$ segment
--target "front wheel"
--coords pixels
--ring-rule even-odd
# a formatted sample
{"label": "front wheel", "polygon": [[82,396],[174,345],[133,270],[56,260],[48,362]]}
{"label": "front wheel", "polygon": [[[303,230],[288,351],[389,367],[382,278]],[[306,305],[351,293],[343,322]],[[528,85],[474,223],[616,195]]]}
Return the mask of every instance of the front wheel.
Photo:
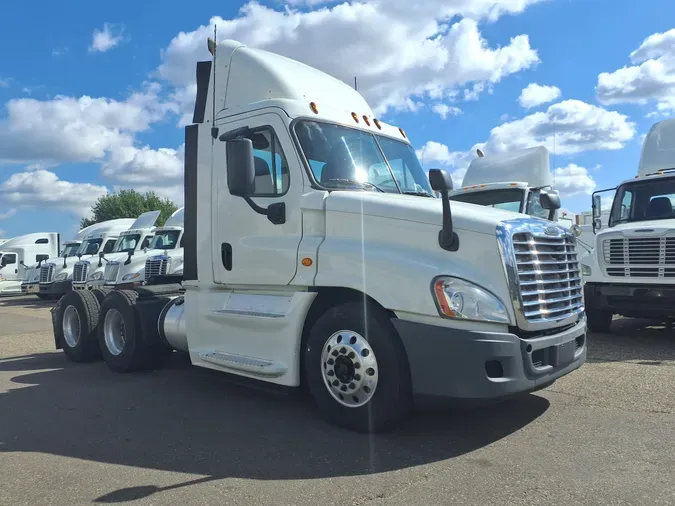
{"label": "front wheel", "polygon": [[607,333],[610,329],[613,317],[612,312],[594,309],[587,309],[586,311],[587,325],[589,331],[599,333]]}
{"label": "front wheel", "polygon": [[384,311],[371,304],[365,307],[361,302],[347,302],[329,309],[316,321],[309,333],[304,352],[305,375],[309,389],[321,413],[326,419],[339,426],[360,432],[378,432],[392,428],[408,414],[412,405],[412,390],[407,358],[402,343]]}

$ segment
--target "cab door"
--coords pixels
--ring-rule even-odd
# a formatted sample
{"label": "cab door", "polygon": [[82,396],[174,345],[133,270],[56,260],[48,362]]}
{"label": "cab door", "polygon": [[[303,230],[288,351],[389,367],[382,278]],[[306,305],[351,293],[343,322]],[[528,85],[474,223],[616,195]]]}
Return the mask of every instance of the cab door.
{"label": "cab door", "polygon": [[220,134],[240,127],[250,127],[251,133],[247,135],[253,142],[256,174],[255,181],[255,192],[251,199],[258,207],[265,208],[275,203],[285,203],[284,223],[274,223],[266,216],[257,212],[242,198],[231,195],[227,186],[226,143],[217,139],[213,141],[212,164],[212,200],[217,205],[212,206],[213,272],[215,283],[231,285],[288,285],[295,275],[297,267],[297,250],[302,237],[302,215],[300,205],[303,183],[300,161],[285,123],[281,116],[273,112],[267,112],[232,121],[217,123]]}

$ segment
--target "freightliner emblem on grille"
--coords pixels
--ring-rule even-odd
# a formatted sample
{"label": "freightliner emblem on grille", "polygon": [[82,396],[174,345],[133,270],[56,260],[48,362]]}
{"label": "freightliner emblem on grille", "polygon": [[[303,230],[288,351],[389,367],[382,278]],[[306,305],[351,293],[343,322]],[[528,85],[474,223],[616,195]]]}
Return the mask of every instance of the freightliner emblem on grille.
{"label": "freightliner emblem on grille", "polygon": [[555,227],[547,227],[544,231],[544,232],[546,235],[555,236],[559,235],[559,229]]}

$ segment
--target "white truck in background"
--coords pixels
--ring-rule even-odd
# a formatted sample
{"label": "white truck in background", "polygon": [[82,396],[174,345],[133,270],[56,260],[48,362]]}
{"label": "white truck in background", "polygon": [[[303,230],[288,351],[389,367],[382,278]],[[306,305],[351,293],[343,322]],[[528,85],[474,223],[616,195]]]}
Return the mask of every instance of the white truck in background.
{"label": "white truck in background", "polygon": [[470,164],[465,174],[461,187],[449,193],[451,200],[477,204],[529,215],[551,221],[557,221],[560,200],[558,192],[553,189],[553,177],[550,169],[549,152],[543,145],[530,148],[486,156],[479,150],[478,155]]}
{"label": "white truck in background", "polygon": [[306,385],[322,415],[334,423],[358,431],[374,432],[393,426],[409,413],[415,399],[438,398],[488,403],[543,388],[583,365],[586,355],[586,323],[574,241],[568,229],[543,220],[449,200],[452,180],[446,172],[432,169],[427,177],[403,129],[380,121],[360,94],[345,83],[299,62],[232,41],[217,44],[208,41],[214,60],[197,63],[197,92],[193,121],[185,130],[185,219],[183,283],[150,283],[132,290],[111,290],[100,303],[91,291],[69,290],[52,311],[55,346],[76,362],[102,358],[111,369],[121,372],[158,367],[175,349],[189,354],[191,364],[290,389]]}
{"label": "white truck in background", "polygon": [[178,282],[182,281],[184,254],[183,244],[184,224],[184,207],[177,210],[167,221],[164,226],[158,228],[147,252],[143,270],[139,272],[144,283],[150,282],[159,277],[174,277]]}
{"label": "white truck in background", "polygon": [[[614,315],[639,318],[658,318],[668,320],[675,318],[675,215],[673,208],[675,201],[675,118],[653,124],[644,140],[637,175],[613,188],[594,192],[592,199],[595,239],[594,253],[584,258],[581,265],[585,282],[584,289],[589,329],[595,332],[609,332]],[[606,229],[601,220],[601,192],[615,191]]]}
{"label": "white truck in background", "polygon": [[144,263],[145,255],[144,251],[149,247],[155,232],[155,223],[160,214],[159,209],[143,213],[130,225],[128,229],[120,233],[117,241],[112,251],[108,252],[101,251],[96,258],[92,257],[75,263],[72,278],[72,288],[78,290],[100,288],[104,286],[107,276],[116,280],[120,271],[123,271],[120,278],[127,284],[129,288],[133,288],[135,279],[130,279],[127,275],[127,267],[132,265],[132,259],[137,256],[142,257]]}
{"label": "white truck in background", "polygon": [[0,296],[15,295],[21,295],[21,284],[26,272],[29,268],[28,265],[45,260],[51,256],[57,255],[60,249],[60,234],[53,232],[44,232],[21,235],[6,241],[2,246],[2,255],[0,259]]}
{"label": "white truck in background", "polygon": [[[76,255],[79,261],[82,257],[89,258],[97,256],[99,251],[108,253],[112,251],[121,232],[127,229],[136,220],[129,218],[122,218],[94,224],[82,238],[82,243]],[[73,268],[76,261],[67,257],[54,257],[44,261],[40,268],[39,293],[44,298],[59,298],[71,289]]]}

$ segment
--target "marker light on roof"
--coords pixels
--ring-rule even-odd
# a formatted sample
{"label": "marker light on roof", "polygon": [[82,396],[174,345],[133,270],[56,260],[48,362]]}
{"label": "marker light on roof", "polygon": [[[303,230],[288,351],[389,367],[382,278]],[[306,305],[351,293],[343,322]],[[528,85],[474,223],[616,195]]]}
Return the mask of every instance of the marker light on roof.
{"label": "marker light on roof", "polygon": [[207,44],[208,50],[213,57],[215,50],[215,41],[211,38],[209,37],[207,40]]}
{"label": "marker light on roof", "polygon": [[373,120],[378,129],[382,130],[380,129],[382,128],[380,123],[378,119],[375,119]]}
{"label": "marker light on roof", "polygon": [[404,138],[406,138],[406,135],[402,128],[399,128],[399,131],[403,137]]}
{"label": "marker light on roof", "polygon": [[318,114],[318,108],[316,103],[315,102],[311,102],[310,105],[311,110],[316,114]]}
{"label": "marker light on roof", "polygon": [[363,119],[367,126],[370,126],[370,123],[366,115],[363,115]]}
{"label": "marker light on roof", "polygon": [[352,112],[351,115],[355,122],[358,123],[359,121],[358,115],[354,112]]}

